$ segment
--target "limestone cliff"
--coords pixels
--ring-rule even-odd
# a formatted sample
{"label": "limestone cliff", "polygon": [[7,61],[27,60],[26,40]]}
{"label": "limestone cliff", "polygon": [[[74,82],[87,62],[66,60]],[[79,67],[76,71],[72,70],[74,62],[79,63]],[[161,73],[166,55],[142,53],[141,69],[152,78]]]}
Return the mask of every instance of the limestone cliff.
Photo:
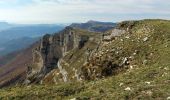
{"label": "limestone cliff", "polygon": [[[28,80],[32,82],[39,82],[45,78],[51,73],[55,70],[59,71],[60,74],[64,81],[67,81],[67,69],[65,69],[62,67],[62,63],[64,62],[63,58],[68,55],[72,53],[71,52],[75,50],[76,52],[81,51],[86,44],[87,43],[90,41],[92,41],[92,38],[96,33],[86,31],[75,29],[71,27],[67,27],[62,31],[53,35],[46,35],[42,38],[40,43],[38,47],[34,48],[33,53],[33,62],[28,68]],[[72,68],[74,68],[73,66]],[[84,55],[84,52],[83,53]],[[71,57],[70,58],[71,60]]]}

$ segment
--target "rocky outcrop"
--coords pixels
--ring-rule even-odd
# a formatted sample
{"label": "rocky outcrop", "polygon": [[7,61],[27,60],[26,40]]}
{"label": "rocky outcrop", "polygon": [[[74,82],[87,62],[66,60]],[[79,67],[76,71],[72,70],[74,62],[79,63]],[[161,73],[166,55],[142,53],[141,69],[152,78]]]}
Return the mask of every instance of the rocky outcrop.
{"label": "rocky outcrop", "polygon": [[67,55],[68,52],[74,49],[81,49],[89,39],[89,36],[84,34],[78,33],[79,31],[76,30],[71,27],[67,27],[62,31],[53,35],[48,35],[50,34],[45,35],[40,41],[41,41],[38,47],[36,47],[33,51],[33,63],[28,68],[28,79],[33,82],[39,82],[50,72],[54,69],[59,69],[59,71],[62,75],[65,82],[67,81],[67,73],[65,69],[60,65],[60,59],[66,55]]}
{"label": "rocky outcrop", "polygon": [[124,35],[126,31],[122,29],[116,29],[116,28],[112,30],[110,34],[108,34],[104,35],[103,40],[104,41],[110,41],[115,38],[121,36],[123,33]]}

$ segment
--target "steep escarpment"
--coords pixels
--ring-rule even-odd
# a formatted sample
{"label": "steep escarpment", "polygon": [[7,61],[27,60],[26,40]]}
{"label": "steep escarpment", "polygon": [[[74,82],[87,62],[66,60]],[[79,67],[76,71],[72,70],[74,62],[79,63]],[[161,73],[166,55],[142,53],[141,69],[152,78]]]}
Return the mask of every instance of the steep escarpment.
{"label": "steep escarpment", "polygon": [[[90,39],[92,42],[92,37],[94,37],[96,33],[90,32],[72,28],[73,27],[66,27],[64,30],[56,34],[52,35],[45,35],[41,40],[41,42],[39,46],[33,50],[33,62],[28,68],[28,79],[33,82],[38,82],[42,81],[47,74],[49,75],[50,73],[51,72],[55,70],[60,72],[62,78],[66,81],[66,77],[67,71],[62,67],[61,62],[63,62],[62,58],[69,55],[70,56],[69,54],[72,54],[69,52],[73,52],[76,53],[85,49],[84,46],[86,46]],[[70,61],[75,62],[75,61],[70,60]],[[74,54],[70,55],[73,56]],[[83,54],[85,53],[83,52],[82,52]],[[74,68],[73,66],[72,68]],[[71,57],[70,58],[71,60]]]}

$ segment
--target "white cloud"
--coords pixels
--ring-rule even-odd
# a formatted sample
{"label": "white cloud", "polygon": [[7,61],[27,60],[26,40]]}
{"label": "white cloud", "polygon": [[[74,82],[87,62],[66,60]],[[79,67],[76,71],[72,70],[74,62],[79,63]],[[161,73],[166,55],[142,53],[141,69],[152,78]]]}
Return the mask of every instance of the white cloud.
{"label": "white cloud", "polygon": [[[96,20],[109,21],[116,21],[129,19],[148,18],[165,18],[169,19],[170,13],[170,7],[169,9],[170,3],[166,0],[32,0],[32,4],[21,6],[23,5],[18,5],[18,7],[10,8],[0,8],[0,19],[5,20],[12,22],[19,23],[55,23],[60,22],[58,23],[86,21],[92,19]],[[0,0],[0,7],[2,2],[5,3],[5,1],[4,0]],[[17,2],[20,0],[15,0],[12,2]],[[11,0],[7,0],[6,3],[7,1],[9,2]]]}

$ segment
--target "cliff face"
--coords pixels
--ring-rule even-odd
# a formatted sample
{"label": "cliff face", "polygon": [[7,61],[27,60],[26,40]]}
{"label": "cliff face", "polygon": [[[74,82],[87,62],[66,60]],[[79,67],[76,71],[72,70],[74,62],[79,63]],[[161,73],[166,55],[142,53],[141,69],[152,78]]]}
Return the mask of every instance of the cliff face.
{"label": "cliff face", "polygon": [[[60,70],[61,74],[65,72],[66,73],[65,69],[61,68],[60,65],[61,60],[60,59],[69,54],[67,53],[71,51],[72,50],[76,50],[74,49],[80,50],[83,48],[87,41],[88,42],[90,37],[91,36],[87,34],[94,34],[89,32],[81,31],[77,30],[70,27],[66,27],[64,30],[56,34],[52,35],[46,35],[42,38],[40,43],[38,47],[36,47],[33,51],[33,62],[28,68],[28,79],[33,82],[38,82],[44,78],[50,72],[55,69]],[[60,62],[58,61],[60,60]]]}

